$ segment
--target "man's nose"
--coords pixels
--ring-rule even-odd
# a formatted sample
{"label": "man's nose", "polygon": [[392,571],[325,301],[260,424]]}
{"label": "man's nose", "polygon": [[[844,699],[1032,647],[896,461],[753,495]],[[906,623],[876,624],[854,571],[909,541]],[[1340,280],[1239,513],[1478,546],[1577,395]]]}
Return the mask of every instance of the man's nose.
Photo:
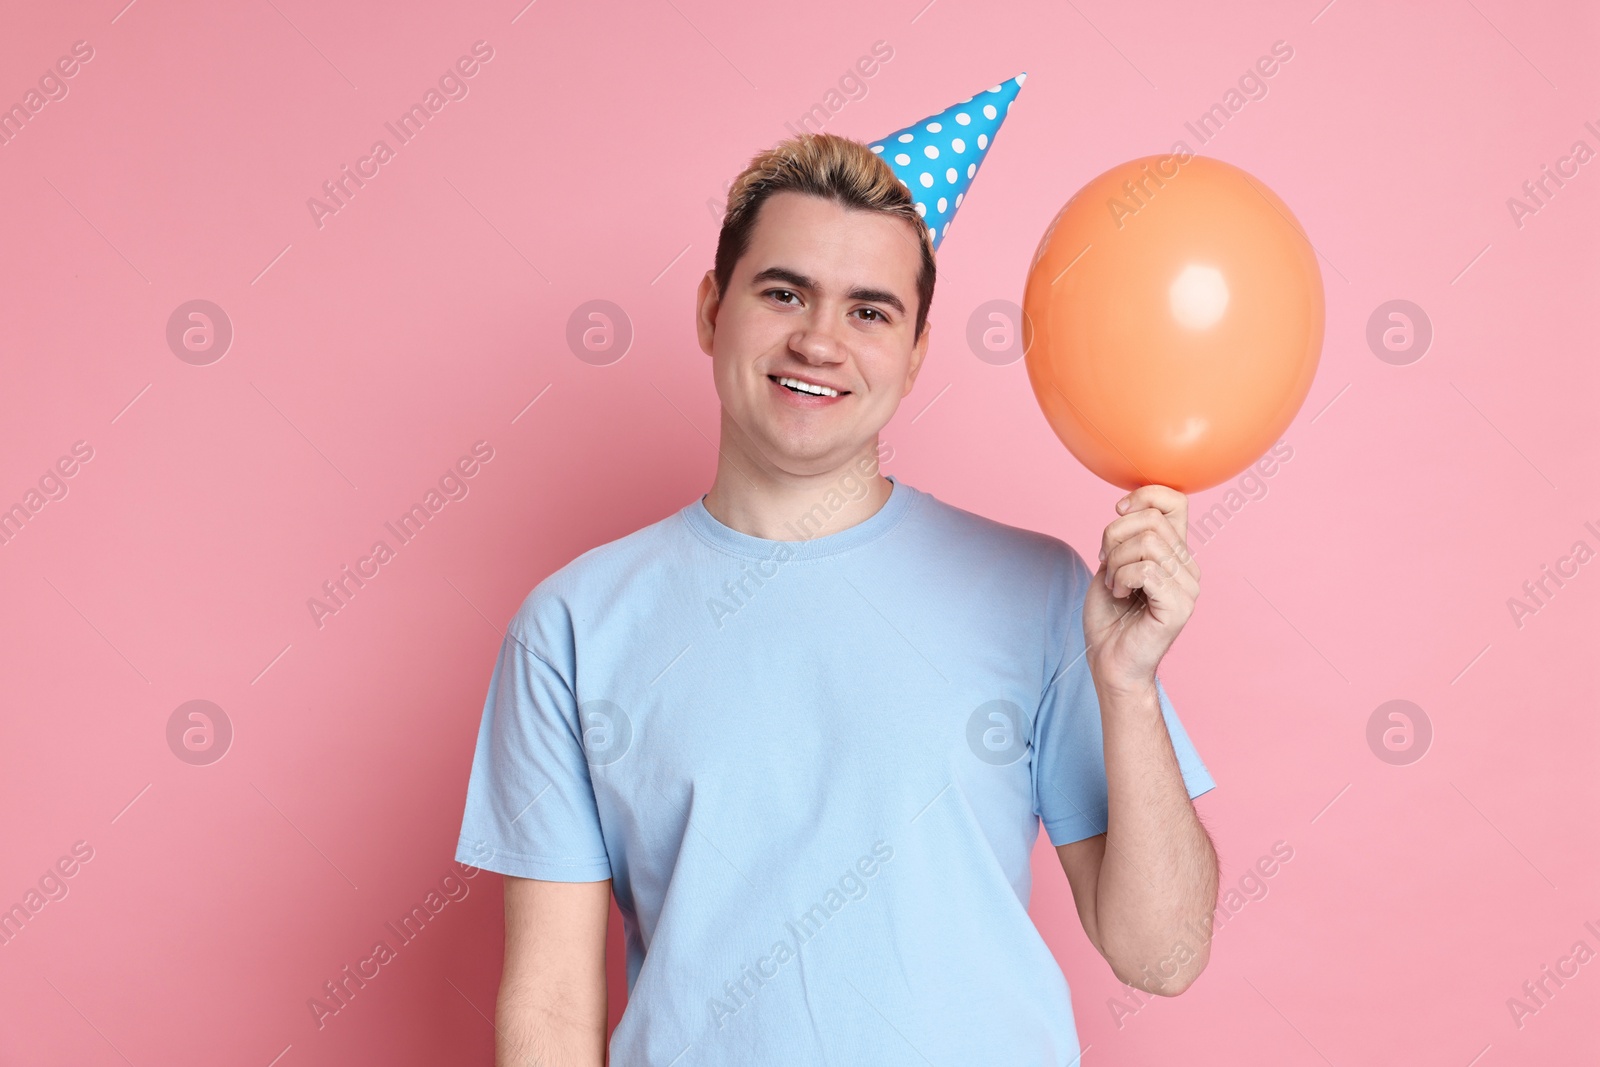
{"label": "man's nose", "polygon": [[813,312],[791,337],[791,348],[808,361],[814,363],[835,362],[842,358],[844,324],[833,315],[821,312]]}

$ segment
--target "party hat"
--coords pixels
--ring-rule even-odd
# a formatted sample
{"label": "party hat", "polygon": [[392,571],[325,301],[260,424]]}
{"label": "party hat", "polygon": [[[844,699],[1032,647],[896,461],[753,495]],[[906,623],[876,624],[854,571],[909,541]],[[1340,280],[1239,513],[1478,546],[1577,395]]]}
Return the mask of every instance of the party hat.
{"label": "party hat", "polygon": [[917,209],[928,227],[933,248],[937,250],[1026,77],[1026,72],[867,145],[881,156],[910,191]]}

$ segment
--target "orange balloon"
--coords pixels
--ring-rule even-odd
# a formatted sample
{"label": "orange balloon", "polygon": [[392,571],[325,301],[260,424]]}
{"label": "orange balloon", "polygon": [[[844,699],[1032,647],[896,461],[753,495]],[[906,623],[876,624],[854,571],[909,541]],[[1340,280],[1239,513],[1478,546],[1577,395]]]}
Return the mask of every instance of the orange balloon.
{"label": "orange balloon", "polygon": [[1046,418],[1064,445],[1091,471],[1125,490],[1155,482],[1189,493],[1217,485],[1248,467],[1278,440],[1303,404],[1318,365],[1324,330],[1324,292],[1315,253],[1292,212],[1269,188],[1231,164],[1184,152],[1136,159],[1112,168],[1089,182],[1060,210],[1036,250],[1025,289],[1023,335],[1029,379]]}

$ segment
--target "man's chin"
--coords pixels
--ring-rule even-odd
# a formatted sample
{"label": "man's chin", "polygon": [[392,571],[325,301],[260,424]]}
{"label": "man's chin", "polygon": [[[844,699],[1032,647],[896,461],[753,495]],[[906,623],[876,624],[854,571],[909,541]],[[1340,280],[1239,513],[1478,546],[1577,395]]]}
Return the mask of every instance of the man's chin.
{"label": "man's chin", "polygon": [[807,475],[825,473],[850,463],[854,456],[870,448],[870,441],[865,439],[856,442],[853,438],[831,435],[786,436],[769,436],[763,442],[763,451],[768,461],[786,472],[798,475]]}

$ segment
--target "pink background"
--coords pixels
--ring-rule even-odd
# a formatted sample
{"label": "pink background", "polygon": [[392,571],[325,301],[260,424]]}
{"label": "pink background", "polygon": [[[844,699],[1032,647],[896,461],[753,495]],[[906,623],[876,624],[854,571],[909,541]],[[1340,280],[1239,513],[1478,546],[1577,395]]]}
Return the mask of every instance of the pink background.
{"label": "pink background", "polygon": [[[1079,467],[1040,417],[1021,362],[996,367],[967,347],[967,319],[987,300],[1017,300],[1039,234],[1071,192],[1115,161],[1165,150],[1278,39],[1295,55],[1202,151],[1246,168],[1290,203],[1321,253],[1329,308],[1322,367],[1274,475],[1199,551],[1206,593],[1162,675],[1220,789],[1199,802],[1231,888],[1280,840],[1294,852],[1217,933],[1211,967],[1188,993],[1117,1017],[1108,1001],[1126,994],[1080,931],[1065,880],[1041,835],[1034,913],[1071,982],[1086,1063],[1555,1064],[1600,1054],[1600,961],[1589,962],[1519,1027],[1506,1001],[1600,928],[1595,650],[1600,563],[1590,562],[1519,628],[1506,602],[1581,539],[1600,549],[1593,326],[1600,161],[1590,162],[1519,228],[1505,202],[1580,139],[1600,150],[1592,4],[1441,3],[1029,4],[738,5],[701,0],[604,5],[481,3],[332,8],[299,0],[232,4],[20,5],[0,41],[0,103],[16,102],[77,40],[93,57],[1,152],[0,507],[18,502],[78,440],[94,455],[0,552],[4,717],[0,907],[19,902],[78,840],[94,855],[0,952],[0,1062],[38,1064],[487,1064],[502,934],[498,877],[482,875],[320,1030],[306,1003],[450,872],[475,733],[501,629],[530,587],[581,551],[669,514],[709,486],[718,405],[690,326],[693,286],[712,258],[722,186],[882,39],[894,54],[824,128],[866,141],[1026,69],[1030,77],[941,252],[932,351],[918,387],[886,430],[895,475],[964,508],[1063,537],[1092,559],[1117,492]],[[319,629],[305,605],[480,439],[495,453],[424,532]],[[320,230],[305,205],[479,39],[495,52],[453,100]],[[1432,348],[1409,366],[1381,362],[1364,340],[1369,315],[1392,298],[1416,302],[1433,322]],[[577,359],[565,338],[570,314],[594,298],[621,305],[635,334],[625,357],[604,367]],[[195,767],[167,747],[167,719],[190,699],[215,701],[235,729],[225,759]],[[235,332],[224,358],[196,367],[167,347],[168,317],[197,297],[221,305]],[[1368,748],[1367,719],[1389,699],[1414,701],[1434,728],[1425,758],[1397,767]],[[1227,484],[1192,498],[1196,513],[1227,499]]]}

